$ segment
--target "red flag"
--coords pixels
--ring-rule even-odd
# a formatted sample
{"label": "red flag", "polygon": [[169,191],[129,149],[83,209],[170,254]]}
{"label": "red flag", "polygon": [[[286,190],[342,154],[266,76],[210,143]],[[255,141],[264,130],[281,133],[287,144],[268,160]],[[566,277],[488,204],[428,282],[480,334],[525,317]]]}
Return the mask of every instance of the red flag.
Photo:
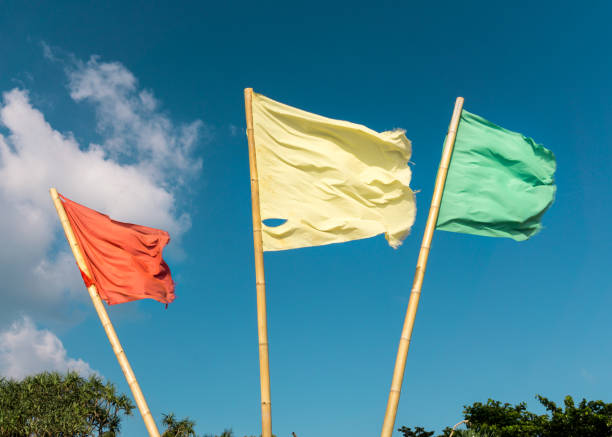
{"label": "red flag", "polygon": [[111,305],[147,298],[168,304],[174,300],[174,285],[169,268],[162,258],[163,249],[170,240],[169,234],[165,231],[138,225],[114,221],[107,216],[70,200],[59,194],[77,240],[82,249],[91,274],[91,279],[82,272],[86,285],[95,284],[101,298]]}

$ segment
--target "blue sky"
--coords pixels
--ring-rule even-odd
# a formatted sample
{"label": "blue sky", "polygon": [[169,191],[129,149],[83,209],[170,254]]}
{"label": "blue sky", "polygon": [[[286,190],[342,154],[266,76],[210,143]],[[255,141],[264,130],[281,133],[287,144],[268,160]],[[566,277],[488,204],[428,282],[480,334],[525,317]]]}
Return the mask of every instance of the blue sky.
{"label": "blue sky", "polygon": [[[109,312],[156,420],[168,411],[197,420],[198,433],[218,432],[231,426],[238,436],[260,433],[259,380],[248,157],[244,126],[243,88],[248,87],[277,100],[318,114],[364,124],[378,131],[402,127],[413,143],[413,187],[417,193],[417,217],[410,236],[398,250],[390,249],[382,236],[352,243],[265,254],[274,434],[280,436],[371,436],[380,432],[396,351],[441,150],[456,96],[465,97],[465,109],[533,138],[556,153],[557,200],[543,218],[544,230],[527,242],[436,232],[407,365],[396,424],[439,430],[460,420],[463,405],[489,398],[510,402],[527,401],[534,409],[536,392],[560,402],[565,395],[611,401],[612,379],[609,374],[612,290],[609,278],[612,207],[609,186],[612,105],[609,2],[516,2],[495,8],[491,2],[311,2],[307,3],[137,2],[6,2],[0,15],[0,92],[0,133],[11,154],[0,155],[1,259],[0,370],[9,375],[71,365],[85,372],[93,370],[129,390],[72,262],[46,190],[52,184],[68,197],[132,222],[169,229],[174,237],[166,256],[177,285],[177,300],[167,309],[152,300],[111,307]],[[32,341],[54,347],[61,357],[46,361],[26,347]],[[139,415],[125,420],[123,436],[146,435]]]}

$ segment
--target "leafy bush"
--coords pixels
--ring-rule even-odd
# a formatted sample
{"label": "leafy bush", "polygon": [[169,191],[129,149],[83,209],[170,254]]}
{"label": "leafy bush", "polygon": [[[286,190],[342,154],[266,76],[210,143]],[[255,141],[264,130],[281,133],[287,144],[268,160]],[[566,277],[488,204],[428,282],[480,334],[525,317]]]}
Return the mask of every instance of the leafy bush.
{"label": "leafy bush", "polygon": [[464,412],[466,418],[474,429],[488,432],[500,437],[512,437],[516,436],[533,437],[612,437],[612,404],[601,401],[588,401],[584,399],[576,406],[571,396],[566,396],[564,402],[564,408],[558,406],[553,402],[543,396],[537,395],[536,397],[547,410],[549,414],[538,415],[527,411],[525,402],[517,405],[505,404],[489,399],[486,404],[478,403],[465,407]]}
{"label": "leafy bush", "polygon": [[117,393],[114,385],[109,382],[104,383],[100,377],[93,375],[88,378],[84,378],[73,372],[63,375],[56,372],[46,372],[17,381],[10,379],[0,378],[0,435],[9,437],[81,437],[90,436],[113,437],[119,434],[121,415],[131,415],[134,405],[126,395]]}
{"label": "leafy bush", "polygon": [[[571,396],[566,396],[563,407],[559,407],[553,402],[543,396],[537,395],[538,401],[547,409],[547,414],[538,415],[528,410],[525,402],[514,405],[489,399],[486,404],[478,402],[464,408],[464,415],[469,424],[469,430],[454,431],[453,437],[612,437],[612,404],[601,401],[588,401],[584,398],[577,406]],[[397,430],[405,437],[432,437],[434,432],[429,431],[417,426],[414,431],[408,427],[402,427]],[[449,437],[452,430],[447,427],[439,437]]]}

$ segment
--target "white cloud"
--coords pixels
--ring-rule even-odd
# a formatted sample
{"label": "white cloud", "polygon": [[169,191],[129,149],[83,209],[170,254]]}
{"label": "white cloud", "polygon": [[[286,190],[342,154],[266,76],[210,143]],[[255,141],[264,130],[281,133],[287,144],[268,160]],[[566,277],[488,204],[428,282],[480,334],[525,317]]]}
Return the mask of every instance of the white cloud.
{"label": "white cloud", "polygon": [[103,147],[92,145],[83,151],[71,135],[63,135],[55,130],[46,122],[42,113],[31,106],[26,92],[16,89],[4,94],[4,101],[0,109],[0,122],[9,129],[10,135],[4,141],[0,136],[0,187],[4,195],[4,201],[15,206],[23,226],[37,232],[36,241],[54,238],[48,232],[48,221],[56,222],[55,217],[44,212],[54,212],[49,196],[48,190],[52,185],[71,198],[103,211],[117,219],[162,227],[174,233],[185,231],[185,224],[173,215],[175,199],[171,192],[157,185],[151,177],[134,165],[122,165],[106,156]]}
{"label": "white cloud", "polygon": [[84,376],[88,376],[96,372],[85,362],[81,359],[74,359],[67,357],[67,353],[60,339],[48,330],[37,329],[31,319],[25,317],[13,323],[9,329],[0,333],[0,375],[8,378],[21,379],[27,376],[45,371],[56,371],[60,372],[75,371]]}
{"label": "white cloud", "polygon": [[0,307],[0,329],[10,323],[19,312],[38,318],[65,320],[66,313],[74,310],[74,303],[88,300],[73,258],[69,252],[48,192],[52,186],[71,199],[108,214],[115,219],[169,230],[173,241],[169,248],[175,250],[180,237],[190,226],[190,216],[177,208],[176,191],[187,178],[194,177],[202,162],[192,156],[201,122],[197,121],[177,128],[159,109],[159,104],[150,92],[139,91],[134,76],[119,63],[103,63],[94,58],[88,62],[76,64],[69,72],[71,94],[75,100],[90,102],[94,108],[103,142],[81,147],[70,133],[62,133],[54,129],[39,110],[33,107],[25,90],[15,89],[4,93],[0,106],[0,127],[5,128],[7,135],[0,134],[0,215],[0,272],[3,303]]}

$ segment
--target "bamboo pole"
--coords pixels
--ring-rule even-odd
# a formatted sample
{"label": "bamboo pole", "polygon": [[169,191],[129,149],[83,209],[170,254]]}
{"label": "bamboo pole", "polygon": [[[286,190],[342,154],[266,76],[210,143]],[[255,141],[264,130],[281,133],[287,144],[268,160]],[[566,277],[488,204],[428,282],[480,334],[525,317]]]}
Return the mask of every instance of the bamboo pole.
{"label": "bamboo pole", "polygon": [[272,437],[271,401],[270,388],[269,361],[267,325],[265,284],[262,231],[262,224],[260,212],[259,187],[254,135],[253,129],[252,99],[253,91],[251,87],[244,90],[247,132],[251,181],[251,188],[253,231],[255,260],[257,303],[257,313],[259,348],[260,374],[262,427],[262,437]]}
{"label": "bamboo pole", "polygon": [[449,436],[449,437],[453,437],[454,434],[456,430],[456,428],[463,424],[469,425],[469,421],[467,420],[463,420],[454,425]]}
{"label": "bamboo pole", "polygon": [[[94,284],[87,288],[94,306],[107,335],[115,354],[136,402],[138,408],[141,414],[150,437],[161,437],[142,392],[119,340],[100,297]],[[65,233],[73,254],[79,267],[88,277],[92,277],[85,259],[71,226],[62,203],[55,188],[51,188],[50,193]]]}
{"label": "bamboo pole", "polygon": [[421,291],[433,234],[436,225],[447,173],[451,158],[464,99],[459,96],[456,101],[436,178],[434,191],[417,263],[413,284],[398,349],[389,397],[382,429],[381,437],[391,437],[394,427],[406,362]]}

